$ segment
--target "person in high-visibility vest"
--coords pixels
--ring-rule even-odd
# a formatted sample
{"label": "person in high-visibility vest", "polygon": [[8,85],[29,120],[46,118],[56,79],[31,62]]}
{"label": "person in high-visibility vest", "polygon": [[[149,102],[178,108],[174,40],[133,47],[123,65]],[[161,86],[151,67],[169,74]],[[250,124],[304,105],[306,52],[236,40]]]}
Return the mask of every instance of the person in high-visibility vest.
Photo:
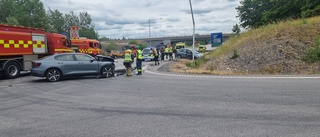
{"label": "person in high-visibility vest", "polygon": [[136,52],[136,66],[138,73],[137,75],[142,75],[142,52],[139,45],[137,45],[136,48],[137,49]]}
{"label": "person in high-visibility vest", "polygon": [[128,76],[132,76],[132,68],[131,64],[133,63],[133,59],[134,57],[132,53],[132,50],[130,49],[126,49],[124,53],[125,53],[124,56],[124,61],[123,63],[126,69],[126,75]]}
{"label": "person in high-visibility vest", "polygon": [[159,61],[159,49],[157,47],[154,52],[155,54],[154,58],[155,64],[155,65],[159,65],[160,64]]}
{"label": "person in high-visibility vest", "polygon": [[171,46],[170,46],[168,50],[169,56],[169,60],[173,60],[173,54],[172,56],[173,50]]}
{"label": "person in high-visibility vest", "polygon": [[166,45],[165,52],[166,59],[168,59],[169,49],[168,45],[167,47]]}

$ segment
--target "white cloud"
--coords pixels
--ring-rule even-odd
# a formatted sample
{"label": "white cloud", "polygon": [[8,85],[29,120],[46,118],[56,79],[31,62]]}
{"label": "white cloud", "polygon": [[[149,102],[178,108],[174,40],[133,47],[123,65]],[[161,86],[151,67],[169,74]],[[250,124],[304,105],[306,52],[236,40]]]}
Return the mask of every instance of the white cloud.
{"label": "white cloud", "polygon": [[[174,0],[176,1],[168,0],[42,0],[46,8],[56,9],[63,13],[68,13],[73,10],[77,14],[84,11],[88,12],[93,19],[93,23],[100,36],[104,36],[112,38],[122,38],[123,36],[127,38],[145,38],[149,36],[149,19],[153,20],[150,22],[151,33],[152,37],[172,36],[183,35],[192,35],[192,21],[189,2],[188,0]],[[230,33],[233,25],[239,22],[235,8],[239,5],[240,0],[192,0],[194,15],[196,26],[196,33],[201,34],[209,34],[213,32],[217,32]]]}

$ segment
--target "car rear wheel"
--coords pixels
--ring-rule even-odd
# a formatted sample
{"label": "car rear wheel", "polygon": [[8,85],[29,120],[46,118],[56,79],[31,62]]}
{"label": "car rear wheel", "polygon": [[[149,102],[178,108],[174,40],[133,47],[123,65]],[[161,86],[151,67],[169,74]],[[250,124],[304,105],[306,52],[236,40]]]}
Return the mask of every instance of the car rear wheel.
{"label": "car rear wheel", "polygon": [[110,66],[104,66],[101,70],[101,75],[104,77],[108,77],[106,78],[114,76],[115,72],[114,67]]}
{"label": "car rear wheel", "polygon": [[49,69],[46,73],[46,79],[51,82],[55,82],[60,80],[62,78],[62,74],[60,70],[56,69]]}
{"label": "car rear wheel", "polygon": [[177,59],[181,59],[181,55],[177,55]]}

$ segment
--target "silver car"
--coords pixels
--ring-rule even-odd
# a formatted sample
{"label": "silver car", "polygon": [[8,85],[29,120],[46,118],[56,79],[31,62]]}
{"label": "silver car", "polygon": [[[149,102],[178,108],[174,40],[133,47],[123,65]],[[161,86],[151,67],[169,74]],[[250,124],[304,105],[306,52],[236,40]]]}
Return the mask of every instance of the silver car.
{"label": "silver car", "polygon": [[80,53],[64,53],[60,54],[54,54],[32,62],[31,75],[33,76],[42,77],[46,77],[47,80],[53,82],[58,81],[63,78],[66,77],[85,76],[89,76],[91,75],[99,77],[110,77],[114,76],[115,72],[115,66],[113,62],[111,61],[99,61],[95,58],[89,55]]}
{"label": "silver car", "polygon": [[177,50],[176,57],[176,58],[180,59],[178,58],[183,58],[192,59],[192,55],[194,55],[194,59],[198,59],[202,57],[203,55],[203,54],[198,52],[198,51],[188,48],[184,48]]}

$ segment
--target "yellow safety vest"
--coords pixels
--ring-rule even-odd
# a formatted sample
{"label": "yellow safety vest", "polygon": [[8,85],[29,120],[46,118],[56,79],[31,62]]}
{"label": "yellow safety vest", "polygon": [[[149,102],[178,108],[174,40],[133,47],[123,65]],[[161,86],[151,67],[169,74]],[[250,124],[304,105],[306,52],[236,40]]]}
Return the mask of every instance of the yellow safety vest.
{"label": "yellow safety vest", "polygon": [[173,52],[172,47],[169,47],[168,52],[171,53]]}
{"label": "yellow safety vest", "polygon": [[124,60],[124,62],[132,62],[132,50],[129,49],[125,51]]}
{"label": "yellow safety vest", "polygon": [[139,48],[137,51],[137,59],[142,59],[142,52]]}
{"label": "yellow safety vest", "polygon": [[165,48],[165,53],[168,53],[169,52],[169,48]]}

